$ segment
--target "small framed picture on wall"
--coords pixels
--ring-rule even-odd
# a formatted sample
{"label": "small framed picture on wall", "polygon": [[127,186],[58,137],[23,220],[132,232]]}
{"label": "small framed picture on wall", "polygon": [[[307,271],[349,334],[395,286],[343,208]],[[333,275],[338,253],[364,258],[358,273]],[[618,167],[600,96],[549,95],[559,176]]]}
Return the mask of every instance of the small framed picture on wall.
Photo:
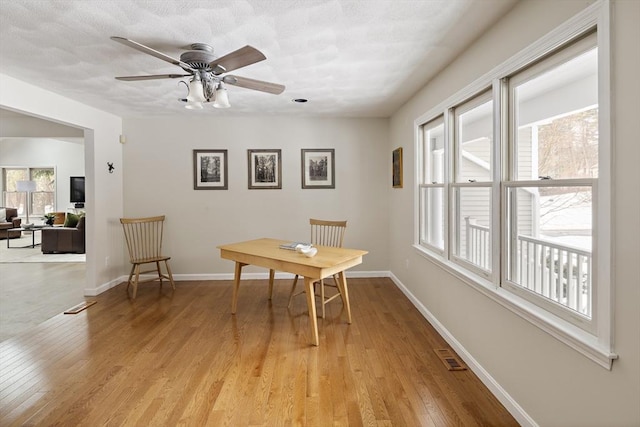
{"label": "small framed picture on wall", "polygon": [[335,149],[301,149],[302,156],[301,160],[302,180],[302,189],[335,189]]}
{"label": "small framed picture on wall", "polygon": [[281,160],[281,150],[277,149],[269,150],[265,149],[259,150],[249,150],[248,151],[248,189],[282,189],[281,177],[282,175]]}
{"label": "small framed picture on wall", "polygon": [[393,188],[403,188],[403,170],[402,147],[395,149],[392,153],[392,182]]}
{"label": "small framed picture on wall", "polygon": [[194,190],[228,190],[228,185],[227,150],[197,150],[193,150],[194,184]]}

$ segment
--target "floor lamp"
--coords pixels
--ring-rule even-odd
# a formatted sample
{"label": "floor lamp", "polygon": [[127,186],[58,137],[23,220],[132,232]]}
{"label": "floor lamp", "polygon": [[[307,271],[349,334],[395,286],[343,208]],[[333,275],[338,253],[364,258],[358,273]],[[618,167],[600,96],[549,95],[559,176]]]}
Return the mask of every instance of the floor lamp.
{"label": "floor lamp", "polygon": [[31,192],[36,190],[36,181],[16,181],[16,190],[19,192],[27,192],[26,199],[26,223],[29,224],[29,214],[30,196]]}

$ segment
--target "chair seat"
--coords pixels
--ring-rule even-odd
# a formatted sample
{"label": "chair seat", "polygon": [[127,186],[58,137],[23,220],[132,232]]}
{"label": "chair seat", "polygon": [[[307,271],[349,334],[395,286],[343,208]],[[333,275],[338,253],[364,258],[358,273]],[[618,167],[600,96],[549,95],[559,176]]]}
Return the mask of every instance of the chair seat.
{"label": "chair seat", "polygon": [[171,257],[169,256],[157,256],[155,257],[143,258],[132,260],[131,259],[131,263],[141,264],[157,262],[166,261],[171,259]]}

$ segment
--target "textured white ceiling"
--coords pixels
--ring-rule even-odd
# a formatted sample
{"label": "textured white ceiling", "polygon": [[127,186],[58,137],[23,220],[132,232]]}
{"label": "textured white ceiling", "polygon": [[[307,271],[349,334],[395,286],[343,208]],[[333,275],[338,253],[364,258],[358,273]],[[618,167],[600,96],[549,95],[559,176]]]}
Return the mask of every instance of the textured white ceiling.
{"label": "textured white ceiling", "polygon": [[[149,115],[299,114],[362,117],[387,117],[515,4],[516,0],[152,0],[147,1],[111,0],[0,0],[0,72],[123,117]],[[180,73],[180,68],[110,40],[110,36],[127,37],[177,59],[188,44],[199,42],[212,45],[218,57],[249,44],[263,52],[268,60],[236,70],[233,74],[287,85],[284,94],[274,95],[228,86],[232,107],[227,110],[206,109],[197,111],[184,109],[177,99],[186,95],[185,87],[174,79],[130,82],[116,81],[115,76]],[[293,98],[308,98],[306,105],[292,102]]]}

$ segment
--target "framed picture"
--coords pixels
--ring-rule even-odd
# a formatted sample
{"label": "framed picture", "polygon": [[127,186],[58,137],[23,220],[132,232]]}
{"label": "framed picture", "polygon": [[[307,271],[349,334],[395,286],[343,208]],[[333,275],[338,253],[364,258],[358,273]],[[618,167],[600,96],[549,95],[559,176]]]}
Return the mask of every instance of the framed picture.
{"label": "framed picture", "polygon": [[281,166],[281,149],[265,150],[248,150],[248,168],[249,180],[248,189],[282,189],[281,178],[282,173]]}
{"label": "framed picture", "polygon": [[228,185],[227,150],[193,150],[194,174],[194,190],[228,190]]}
{"label": "framed picture", "polygon": [[402,147],[395,149],[392,153],[392,182],[393,188],[403,188],[403,168],[402,151]]}
{"label": "framed picture", "polygon": [[301,154],[302,166],[301,164],[302,178],[302,189],[335,189],[335,149],[302,149]]}

